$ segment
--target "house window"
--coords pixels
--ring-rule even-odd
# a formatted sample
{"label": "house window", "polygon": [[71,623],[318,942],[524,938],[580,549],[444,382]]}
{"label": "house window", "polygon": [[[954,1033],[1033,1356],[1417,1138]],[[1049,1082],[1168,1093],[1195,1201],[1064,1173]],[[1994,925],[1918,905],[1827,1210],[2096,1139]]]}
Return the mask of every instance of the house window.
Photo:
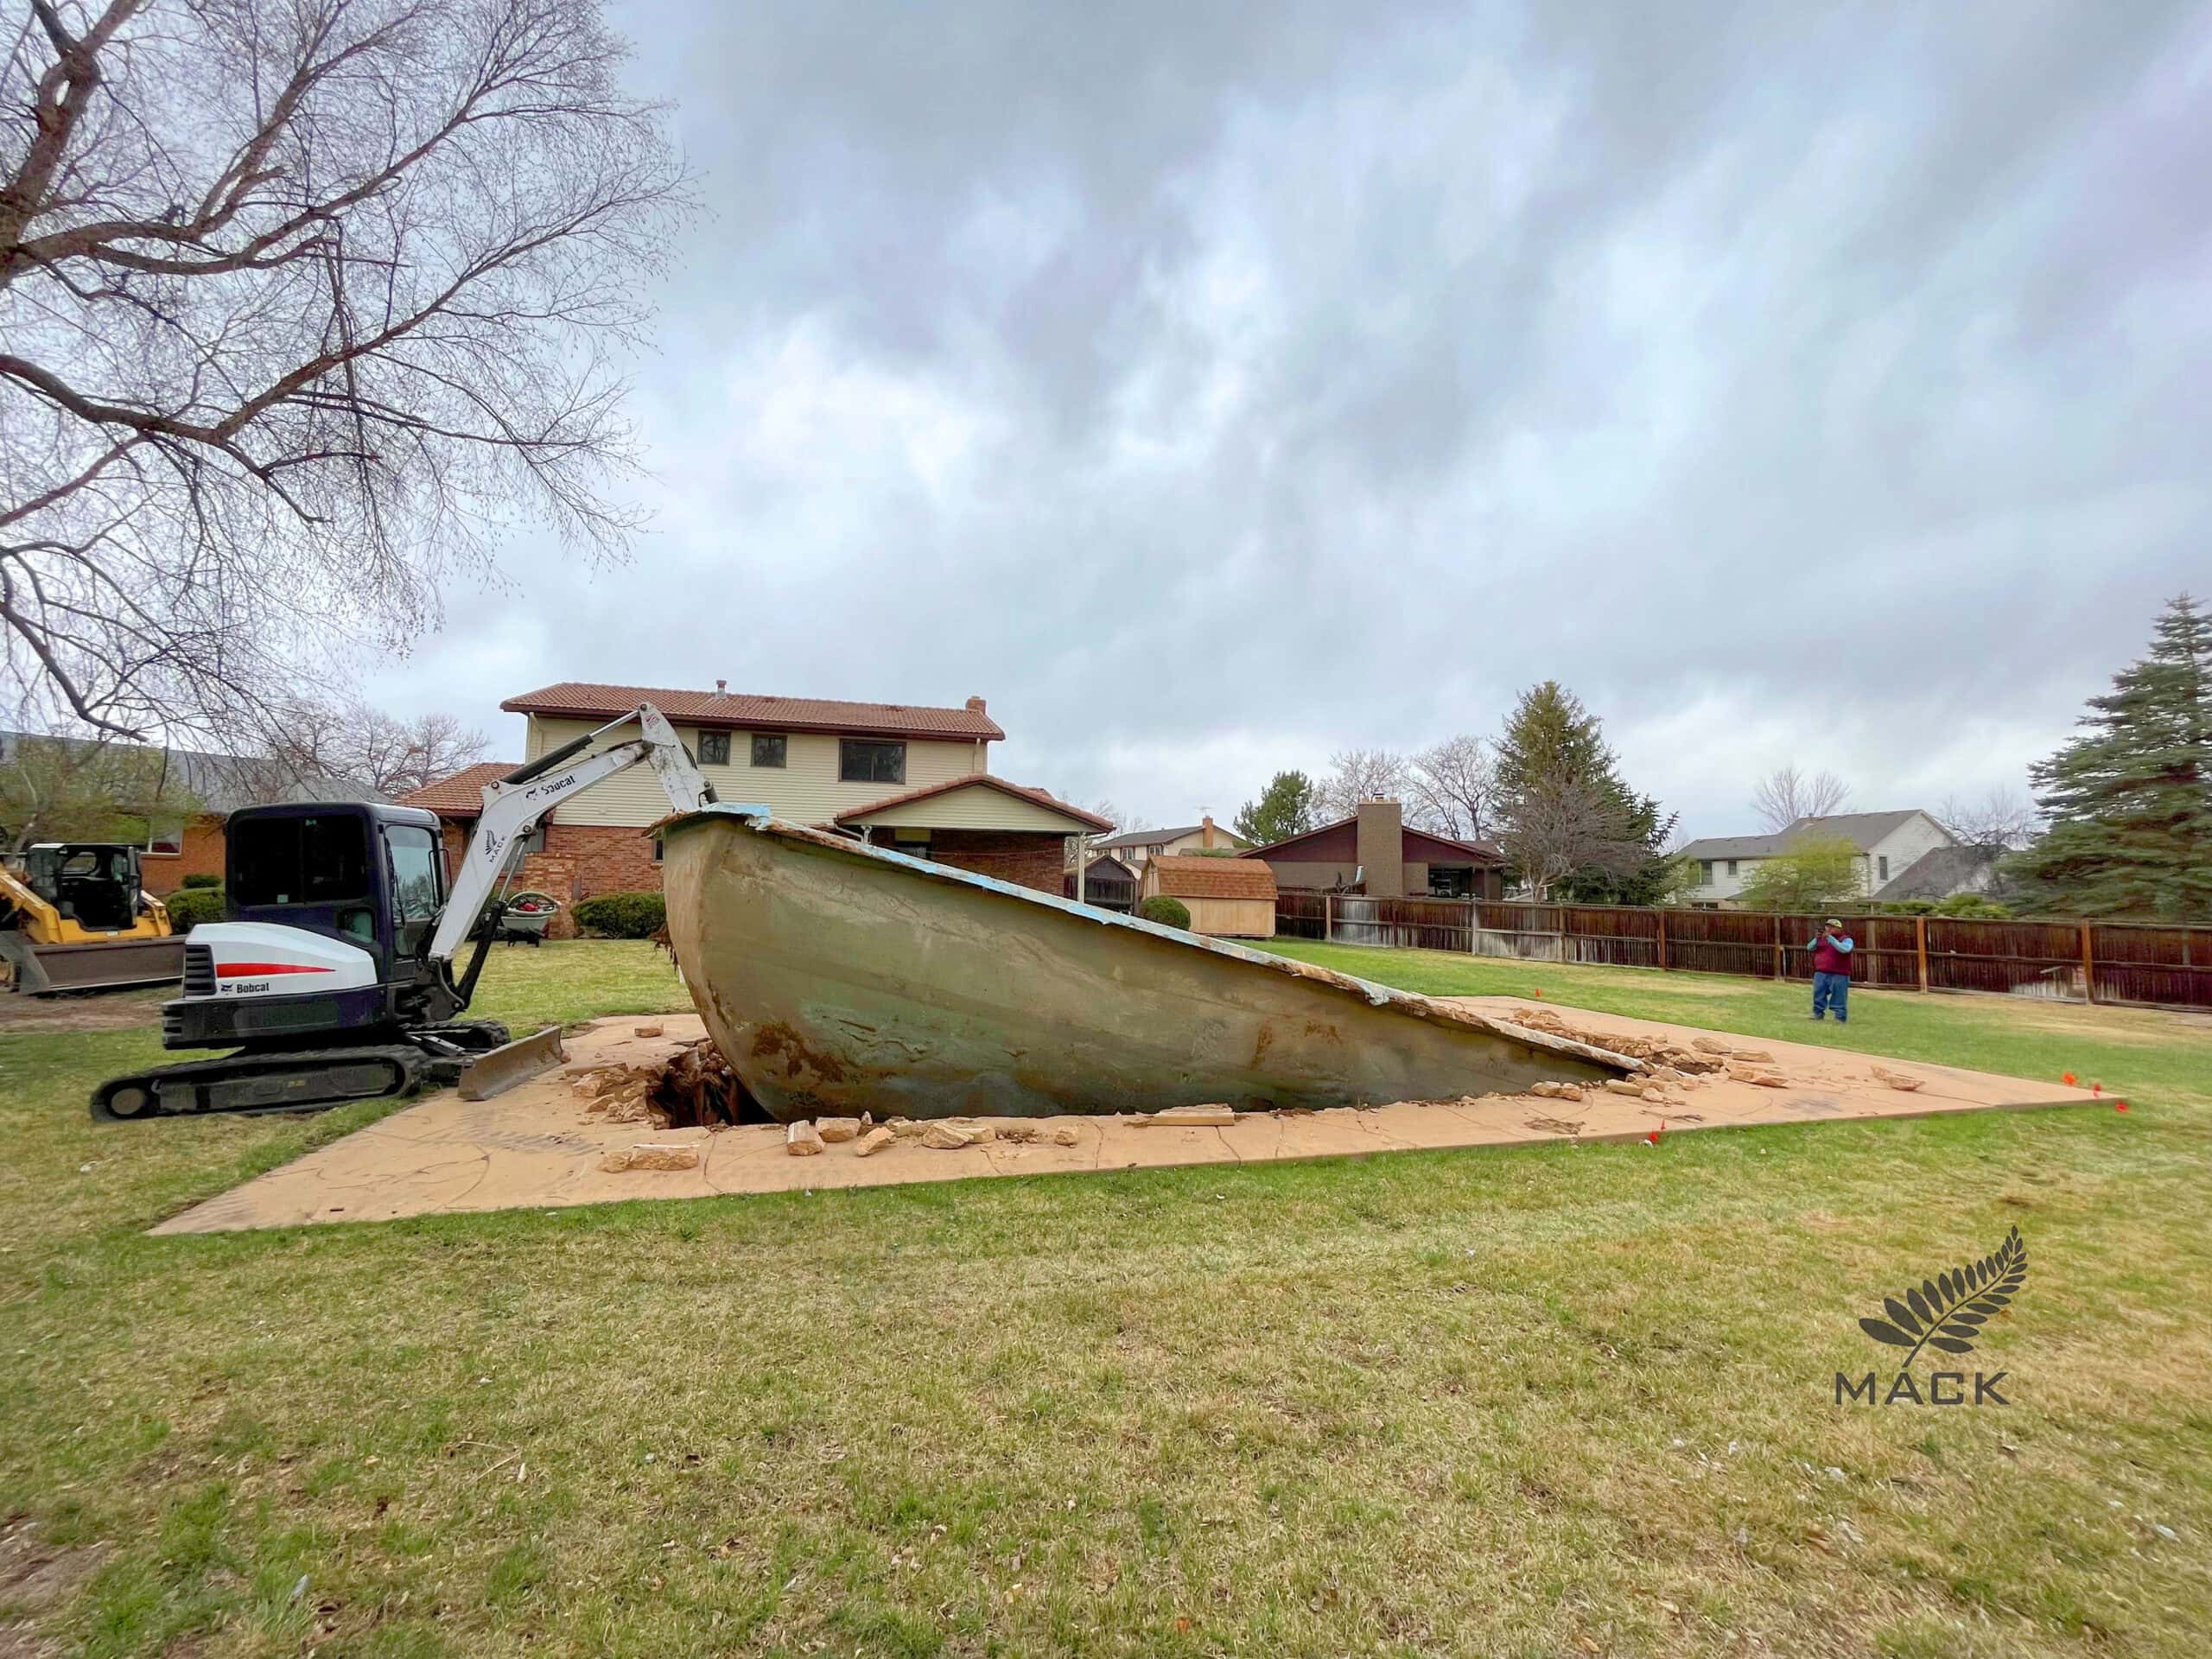
{"label": "house window", "polygon": [[845,739],[840,741],[840,782],[902,785],[905,779],[906,744],[902,741],[881,741]]}
{"label": "house window", "polygon": [[1878,858],[1879,879],[1885,883],[1889,878],[1889,858],[1885,855],[1882,855]]}
{"label": "house window", "polygon": [[1700,861],[1700,885],[1711,885],[1714,880],[1714,861],[1711,860]]}
{"label": "house window", "polygon": [[728,731],[700,732],[698,739],[698,761],[703,765],[729,765],[732,738]]}
{"label": "house window", "polygon": [[1728,876],[1732,878],[1737,876],[1738,873],[1738,861],[1732,859],[1726,861],[1726,873]]}
{"label": "house window", "polygon": [[150,828],[145,849],[147,853],[153,855],[166,856],[180,855],[183,849],[183,824],[180,819],[155,824]]}
{"label": "house window", "polygon": [[664,861],[664,840],[657,836],[652,842],[652,861],[658,866]]}
{"label": "house window", "polygon": [[785,734],[754,734],[751,740],[751,765],[755,767],[784,768],[786,765],[787,740]]}

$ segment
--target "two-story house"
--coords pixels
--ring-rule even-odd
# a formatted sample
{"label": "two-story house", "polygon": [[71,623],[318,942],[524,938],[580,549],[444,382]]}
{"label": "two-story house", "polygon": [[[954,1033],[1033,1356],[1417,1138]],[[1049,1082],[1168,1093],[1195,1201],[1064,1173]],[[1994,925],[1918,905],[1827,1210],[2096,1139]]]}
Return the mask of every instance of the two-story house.
{"label": "two-story house", "polygon": [[1956,846],[1955,838],[1923,810],[1911,810],[1802,817],[1777,835],[1703,838],[1683,848],[1681,855],[1699,861],[1700,881],[1690,896],[1693,906],[1726,907],[1739,904],[1742,891],[1758,863],[1808,841],[1843,838],[1853,846],[1859,894],[1872,896],[1935,849]]}
{"label": "two-story house", "polygon": [[[523,760],[535,759],[650,701],[669,717],[723,802],[765,804],[781,818],[844,830],[874,843],[1050,893],[1061,892],[1066,837],[1113,829],[1096,815],[990,773],[988,747],[1005,735],[978,696],[957,708],[861,702],[733,693],[720,681],[713,692],[564,682],[507,699],[501,709],[524,716]],[[659,842],[645,832],[671,809],[650,769],[631,768],[559,806],[529,846],[518,880],[565,899],[660,888]],[[448,820],[449,846],[459,849],[480,807],[482,785],[512,767],[499,762],[475,767],[405,798]]]}
{"label": "two-story house", "polygon": [[1251,843],[1230,831],[1217,826],[1208,814],[1199,824],[1129,830],[1090,842],[1090,851],[1116,856],[1141,877],[1144,866],[1154,858],[1196,853],[1241,852],[1249,849]]}

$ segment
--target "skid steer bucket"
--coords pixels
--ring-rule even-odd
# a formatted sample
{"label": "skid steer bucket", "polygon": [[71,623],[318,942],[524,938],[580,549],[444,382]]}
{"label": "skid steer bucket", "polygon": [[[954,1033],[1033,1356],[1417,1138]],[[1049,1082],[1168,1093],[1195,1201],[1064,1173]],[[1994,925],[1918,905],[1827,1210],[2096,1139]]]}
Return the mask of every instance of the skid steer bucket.
{"label": "skid steer bucket", "polygon": [[16,931],[0,931],[0,957],[11,966],[15,990],[29,995],[49,995],[181,982],[185,938],[181,936],[74,944],[38,944]]}
{"label": "skid steer bucket", "polygon": [[470,1062],[461,1073],[458,1084],[459,1094],[465,1100],[486,1100],[561,1065],[567,1058],[557,1025],[493,1049]]}

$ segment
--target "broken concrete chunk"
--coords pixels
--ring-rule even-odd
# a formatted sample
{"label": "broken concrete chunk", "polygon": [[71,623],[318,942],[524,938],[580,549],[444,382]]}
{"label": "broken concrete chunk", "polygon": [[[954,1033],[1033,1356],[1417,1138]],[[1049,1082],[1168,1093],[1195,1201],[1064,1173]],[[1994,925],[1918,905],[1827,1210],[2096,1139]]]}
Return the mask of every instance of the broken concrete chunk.
{"label": "broken concrete chunk", "polygon": [[695,1145],[641,1143],[628,1148],[610,1151],[601,1159],[599,1167],[604,1173],[623,1173],[633,1171],[680,1171],[697,1167],[699,1161],[699,1147]]}
{"label": "broken concrete chunk", "polygon": [[633,1035],[638,1038],[658,1038],[663,1034],[664,1027],[659,1023],[639,1025],[633,1028]]}
{"label": "broken concrete chunk", "polygon": [[899,1139],[920,1139],[925,1133],[926,1125],[920,1122],[902,1117],[889,1119],[887,1125]]}
{"label": "broken concrete chunk", "polygon": [[855,1155],[861,1157],[870,1157],[896,1139],[891,1128],[878,1126],[870,1129],[860,1138],[855,1147]]}
{"label": "broken concrete chunk", "polygon": [[1694,1049],[1708,1054],[1725,1056],[1732,1052],[1730,1045],[1708,1037],[1700,1036],[1692,1039],[1692,1046]]}
{"label": "broken concrete chunk", "polygon": [[1904,1091],[1916,1091],[1923,1086],[1924,1079],[1907,1074],[1891,1071],[1878,1065],[1871,1068],[1873,1076],[1891,1089]]}
{"label": "broken concrete chunk", "polygon": [[1212,1103],[1168,1108],[1152,1114],[1141,1115],[1135,1120],[1138,1123],[1165,1127],[1223,1127],[1235,1123],[1236,1113],[1225,1104]]}
{"label": "broken concrete chunk", "polygon": [[1644,1092],[1643,1085],[1628,1078],[1611,1078],[1605,1080],[1603,1085],[1605,1090],[1627,1096],[1641,1098]]}
{"label": "broken concrete chunk", "polygon": [[1669,1097],[1664,1090],[1656,1086],[1644,1088],[1641,1092],[1643,1099],[1646,1102],[1656,1104],[1666,1104],[1669,1101]]}
{"label": "broken concrete chunk", "polygon": [[823,1149],[823,1140],[812,1122],[802,1120],[786,1126],[786,1154],[794,1156],[818,1155]]}
{"label": "broken concrete chunk", "polygon": [[1736,1081],[1763,1087],[1779,1089],[1788,1087],[1787,1079],[1779,1072],[1758,1066],[1732,1063],[1727,1068],[1728,1075]]}
{"label": "broken concrete chunk", "polygon": [[1774,1058],[1770,1052],[1753,1049],[1733,1049],[1729,1051],[1729,1058],[1749,1064],[1772,1065]]}
{"label": "broken concrete chunk", "polygon": [[935,1120],[925,1124],[921,1139],[925,1147],[937,1149],[963,1149],[989,1137],[974,1127],[962,1124],[950,1120]]}
{"label": "broken concrete chunk", "polygon": [[1053,1142],[1063,1147],[1074,1147],[1080,1143],[1081,1136],[1079,1132],[1074,1126],[1064,1124],[1054,1129],[1052,1135]]}
{"label": "broken concrete chunk", "polygon": [[861,1132],[861,1124],[859,1119],[849,1117],[823,1117],[815,1121],[815,1127],[822,1141],[827,1143],[838,1143],[856,1139]]}
{"label": "broken concrete chunk", "polygon": [[1014,1118],[996,1124],[996,1135],[999,1139],[1021,1143],[1035,1141],[1042,1133],[1041,1126],[1032,1121]]}

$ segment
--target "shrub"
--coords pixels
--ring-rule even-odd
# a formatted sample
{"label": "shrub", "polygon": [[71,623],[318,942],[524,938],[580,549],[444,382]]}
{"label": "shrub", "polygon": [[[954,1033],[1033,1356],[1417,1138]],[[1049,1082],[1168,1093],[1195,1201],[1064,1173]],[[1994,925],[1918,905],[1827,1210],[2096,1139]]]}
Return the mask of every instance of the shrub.
{"label": "shrub", "polygon": [[207,873],[196,873],[185,875],[181,880],[181,887],[185,889],[221,889],[224,879],[219,875]]}
{"label": "shrub", "polygon": [[163,900],[174,931],[182,935],[201,922],[218,922],[223,920],[226,904],[221,887],[189,883]]}
{"label": "shrub", "polygon": [[649,938],[659,931],[665,924],[665,906],[662,893],[647,892],[628,892],[601,894],[578,901],[573,907],[573,916],[579,931],[589,935],[622,938]]}
{"label": "shrub", "polygon": [[1166,895],[1156,894],[1144,899],[1139,906],[1138,914],[1141,918],[1176,928],[1189,929],[1191,918],[1187,907],[1179,899]]}
{"label": "shrub", "polygon": [[1951,895],[1936,903],[1929,913],[1941,917],[1955,918],[1996,920],[2011,918],[2014,913],[2010,906],[1979,893],[1967,893]]}

